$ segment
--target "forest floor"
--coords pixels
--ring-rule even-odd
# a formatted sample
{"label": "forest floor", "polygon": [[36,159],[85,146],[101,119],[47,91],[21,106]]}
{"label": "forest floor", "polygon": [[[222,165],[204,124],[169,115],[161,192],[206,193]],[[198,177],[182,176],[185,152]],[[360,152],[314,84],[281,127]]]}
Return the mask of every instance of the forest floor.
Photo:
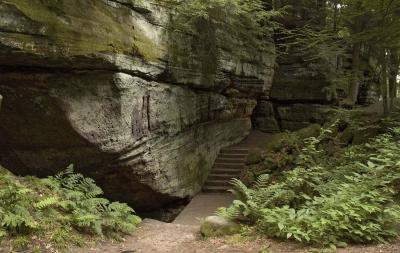
{"label": "forest floor", "polygon": [[[92,248],[73,248],[69,252],[80,253],[262,253],[266,252],[277,253],[305,253],[310,252],[310,248],[298,244],[287,242],[281,242],[268,239],[261,239],[238,236],[232,236],[220,238],[214,238],[204,239],[199,235],[199,226],[194,226],[166,223],[148,219],[145,219],[136,232],[125,238],[124,242],[118,243],[105,242]],[[397,243],[384,245],[360,246],[349,246],[342,249],[338,249],[338,253],[400,253],[400,240]]]}
{"label": "forest floor", "polygon": [[[282,242],[265,238],[236,235],[219,238],[202,238],[199,232],[200,219],[213,213],[216,208],[222,206],[226,206],[232,200],[232,196],[226,196],[224,193],[219,196],[213,196],[205,194],[199,194],[198,201],[191,202],[172,224],[149,219],[145,219],[134,233],[124,238],[124,242],[105,242],[93,247],[85,248],[76,248],[70,249],[70,252],[77,253],[308,253],[312,248],[291,242]],[[400,239],[396,243],[384,245],[351,245],[345,248],[336,250],[340,253],[400,253]],[[254,132],[236,147],[248,148],[257,147],[273,135],[260,132]]]}
{"label": "forest floor", "polygon": [[[383,116],[383,102],[381,101],[379,101],[365,108],[362,109],[366,111],[366,112],[375,113],[380,116]],[[394,108],[399,109],[400,107],[400,98],[395,98],[393,102],[393,104]]]}
{"label": "forest floor", "polygon": [[174,224],[189,225],[199,226],[202,218],[203,219],[209,216],[214,215],[215,211],[220,207],[228,207],[232,203],[234,199],[234,195],[230,193],[198,193],[191,201],[175,219],[173,222]]}

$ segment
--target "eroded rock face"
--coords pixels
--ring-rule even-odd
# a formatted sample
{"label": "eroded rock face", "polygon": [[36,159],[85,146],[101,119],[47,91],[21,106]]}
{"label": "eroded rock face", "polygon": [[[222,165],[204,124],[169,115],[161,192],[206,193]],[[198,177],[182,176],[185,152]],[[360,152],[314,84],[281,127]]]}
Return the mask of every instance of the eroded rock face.
{"label": "eroded rock face", "polygon": [[279,118],[280,125],[283,129],[292,131],[296,131],[303,128],[315,123],[322,125],[325,121],[332,110],[332,106],[327,105],[313,104],[290,104],[286,105],[281,105],[276,107],[277,115],[278,120]]}
{"label": "eroded rock face", "polygon": [[274,133],[279,132],[281,131],[277,116],[275,110],[274,105],[272,101],[264,100],[259,100],[253,114],[253,124],[255,128],[268,133]]}
{"label": "eroded rock face", "polygon": [[[326,119],[327,112],[332,107],[335,102],[334,94],[331,90],[331,85],[327,79],[323,74],[325,70],[323,67],[324,63],[318,62],[313,64],[304,62],[304,59],[287,55],[285,59],[281,59],[279,63],[271,90],[270,97],[273,106],[274,118],[278,123],[280,130],[285,130],[296,131],[314,123],[318,123],[322,124]],[[259,122],[265,122],[267,132],[275,132],[275,128],[270,126],[272,121],[267,117],[259,117]],[[320,73],[313,73],[314,65],[321,66]]]}
{"label": "eroded rock face", "polygon": [[[311,124],[316,123],[323,123],[324,120],[325,110],[337,103],[337,94],[336,89],[332,83],[332,77],[335,73],[336,69],[339,65],[335,56],[331,56],[321,57],[317,56],[318,46],[309,51],[305,50],[300,44],[293,45],[292,37],[286,43],[286,52],[277,59],[277,65],[272,86],[270,92],[264,101],[260,101],[254,118],[255,125],[261,130],[267,132],[271,132],[291,130],[298,130]],[[322,10],[325,3],[320,0],[318,5],[313,2],[304,2],[293,0],[281,0],[276,2],[277,6],[283,7],[288,4],[293,7],[279,20],[284,27],[291,30],[294,29],[302,30],[311,29],[319,32],[326,19],[326,13]],[[285,43],[283,38],[279,43]],[[264,106],[267,102],[269,106]],[[272,106],[272,110],[268,108]]]}
{"label": "eroded rock face", "polygon": [[160,207],[172,201],[192,196],[200,190],[220,148],[237,142],[246,136],[251,128],[251,116],[258,95],[266,93],[271,85],[273,69],[273,57],[257,65],[228,57],[230,52],[225,52],[221,72],[223,79],[211,84],[199,84],[201,73],[191,70],[171,71],[167,67],[165,25],[168,15],[167,11],[155,2],[145,1],[139,5],[127,0],[9,0],[0,2],[0,93],[4,97],[0,114],[0,137],[1,163],[17,173],[26,174],[49,175],[61,170],[71,163],[86,175],[94,177],[112,199],[128,202],[138,210],[148,210]]}

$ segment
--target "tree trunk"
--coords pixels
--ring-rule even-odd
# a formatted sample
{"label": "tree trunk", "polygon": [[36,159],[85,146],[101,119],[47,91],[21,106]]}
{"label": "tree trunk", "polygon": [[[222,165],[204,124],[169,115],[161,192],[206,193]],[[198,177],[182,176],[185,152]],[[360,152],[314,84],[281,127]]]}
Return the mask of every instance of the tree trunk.
{"label": "tree trunk", "polygon": [[397,76],[399,73],[399,64],[400,66],[399,58],[398,54],[397,54],[392,51],[390,55],[390,60],[389,79],[389,90],[390,106],[390,110],[393,110],[394,105],[394,101],[397,96]]}
{"label": "tree trunk", "polygon": [[338,0],[335,0],[334,3],[334,10],[333,25],[333,29],[336,33],[337,29],[338,19]]}
{"label": "tree trunk", "polygon": [[360,42],[357,42],[353,44],[352,63],[352,72],[353,70],[352,79],[350,85],[349,93],[348,98],[350,105],[355,105],[357,101],[358,97],[360,83],[359,72],[360,64],[361,44]]}
{"label": "tree trunk", "polygon": [[383,113],[385,117],[389,115],[390,111],[389,95],[388,76],[388,72],[386,56],[386,50],[383,50],[381,57],[381,64],[382,68],[381,79],[381,90],[383,101]]}

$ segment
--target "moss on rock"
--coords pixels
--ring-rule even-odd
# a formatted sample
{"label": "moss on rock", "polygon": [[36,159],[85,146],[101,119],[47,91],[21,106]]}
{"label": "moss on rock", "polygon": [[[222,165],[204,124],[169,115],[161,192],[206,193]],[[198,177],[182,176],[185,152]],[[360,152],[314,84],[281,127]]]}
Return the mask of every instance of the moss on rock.
{"label": "moss on rock", "polygon": [[257,150],[251,150],[247,157],[246,162],[246,164],[256,164],[262,161],[263,159],[262,151],[259,149],[255,149]]}
{"label": "moss on rock", "polygon": [[241,229],[240,225],[234,222],[230,221],[225,218],[217,216],[208,216],[202,223],[200,229],[201,234],[205,237],[215,237],[220,236],[231,235],[239,233]]}
{"label": "moss on rock", "polygon": [[317,124],[313,124],[296,132],[295,133],[300,139],[304,139],[317,136],[319,135],[321,129],[321,125]]}
{"label": "moss on rock", "polygon": [[66,1],[60,0],[52,1],[48,0],[44,1],[36,0],[7,0],[4,4],[14,5],[23,15],[33,22],[42,25],[41,34],[33,34],[28,31],[26,34],[7,34],[8,42],[13,42],[18,45],[20,49],[29,53],[44,55],[54,55],[66,56],[89,55],[97,53],[115,53],[128,54],[141,57],[149,61],[155,61],[162,57],[162,50],[147,36],[142,28],[136,25],[137,20],[132,15],[130,9],[123,6],[112,7],[101,1],[88,0]]}

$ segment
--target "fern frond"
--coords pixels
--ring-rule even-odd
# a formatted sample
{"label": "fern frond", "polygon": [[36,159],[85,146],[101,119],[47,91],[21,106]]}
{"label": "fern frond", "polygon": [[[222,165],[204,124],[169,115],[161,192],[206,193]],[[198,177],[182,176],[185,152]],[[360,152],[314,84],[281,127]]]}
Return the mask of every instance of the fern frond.
{"label": "fern frond", "polygon": [[34,208],[35,207],[39,209],[44,209],[52,206],[56,206],[59,205],[59,198],[56,196],[50,196],[34,204]]}
{"label": "fern frond", "polygon": [[268,186],[270,183],[270,175],[268,174],[263,174],[261,175],[256,179],[254,187],[256,188],[254,189],[262,189],[268,187]]}
{"label": "fern frond", "polygon": [[240,210],[239,210],[234,207],[230,207],[226,208],[218,208],[215,213],[216,215],[232,220],[238,218],[241,214]]}
{"label": "fern frond", "polygon": [[7,236],[8,235],[7,231],[1,228],[0,229],[0,239]]}
{"label": "fern frond", "polygon": [[244,201],[250,197],[250,192],[252,192],[252,190],[247,187],[244,183],[239,180],[235,178],[231,180],[230,183],[233,187],[232,191],[231,189],[230,191],[240,200]]}

